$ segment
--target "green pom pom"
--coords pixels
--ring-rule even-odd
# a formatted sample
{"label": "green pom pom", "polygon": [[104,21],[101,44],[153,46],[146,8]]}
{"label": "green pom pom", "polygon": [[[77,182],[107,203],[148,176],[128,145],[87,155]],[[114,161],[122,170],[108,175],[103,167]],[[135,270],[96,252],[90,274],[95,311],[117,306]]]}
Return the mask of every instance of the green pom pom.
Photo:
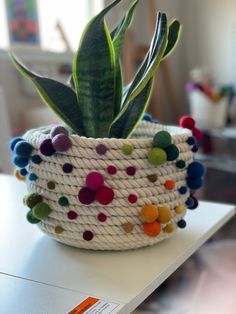
{"label": "green pom pom", "polygon": [[133,146],[130,144],[124,144],[122,147],[122,151],[124,155],[131,155],[133,151]]}
{"label": "green pom pom", "polygon": [[26,195],[23,200],[24,205],[25,205],[32,209],[37,204],[41,202],[42,202],[43,198],[42,196],[36,193],[31,193],[27,195]]}
{"label": "green pom pom", "polygon": [[32,210],[33,216],[38,219],[43,220],[41,219],[46,219],[48,217],[52,210],[51,209],[46,203],[40,202],[42,203],[38,203]]}
{"label": "green pom pom", "polygon": [[69,202],[67,198],[65,197],[60,197],[58,201],[59,205],[64,206],[68,206],[69,204]]}
{"label": "green pom pom", "polygon": [[161,131],[157,133],[156,134],[154,137],[153,142],[153,146],[155,147],[162,148],[166,148],[171,145],[172,139],[170,134],[168,133],[170,132],[165,131]]}
{"label": "green pom pom", "polygon": [[165,151],[167,155],[167,159],[168,161],[172,161],[176,160],[179,156],[179,150],[177,146],[173,144],[169,145],[165,150]]}
{"label": "green pom pom", "polygon": [[176,163],[176,167],[180,169],[184,169],[186,165],[185,161],[183,160],[178,160]]}
{"label": "green pom pom", "polygon": [[155,166],[159,166],[163,164],[167,161],[167,156],[166,152],[162,149],[158,148],[152,148],[148,154],[148,159],[149,163]]}
{"label": "green pom pom", "polygon": [[31,209],[27,214],[26,219],[27,217],[28,222],[31,224],[37,224],[41,221],[40,220],[34,217]]}

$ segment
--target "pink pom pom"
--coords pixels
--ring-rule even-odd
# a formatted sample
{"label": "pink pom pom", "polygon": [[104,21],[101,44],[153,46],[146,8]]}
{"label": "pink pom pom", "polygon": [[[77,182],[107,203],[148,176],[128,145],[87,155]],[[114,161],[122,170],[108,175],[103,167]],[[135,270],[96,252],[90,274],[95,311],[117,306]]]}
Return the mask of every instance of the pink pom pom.
{"label": "pink pom pom", "polygon": [[198,140],[200,140],[201,139],[203,135],[201,131],[197,128],[193,128],[192,131],[194,137]]}
{"label": "pink pom pom", "polygon": [[180,119],[179,124],[181,127],[186,128],[191,130],[194,129],[195,125],[195,120],[190,116],[186,116],[188,115],[184,116]]}
{"label": "pink pom pom", "polygon": [[90,190],[96,191],[100,189],[104,184],[104,179],[103,175],[97,172],[92,172],[88,174],[86,178],[86,184],[87,188],[92,189]]}

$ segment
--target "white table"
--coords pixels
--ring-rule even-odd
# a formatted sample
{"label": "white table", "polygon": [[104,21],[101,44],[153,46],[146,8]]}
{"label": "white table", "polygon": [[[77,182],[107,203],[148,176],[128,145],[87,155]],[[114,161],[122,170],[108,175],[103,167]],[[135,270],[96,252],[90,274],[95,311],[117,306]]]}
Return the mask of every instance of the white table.
{"label": "white table", "polygon": [[0,214],[1,227],[0,232],[0,281],[1,285],[0,300],[0,314],[12,313],[23,314],[63,314],[67,313],[88,297],[92,296],[110,302],[116,303],[116,307],[112,313],[130,313],[187,259],[209,238],[229,220],[235,213],[235,206],[202,202],[196,211],[189,211],[186,218],[188,225],[186,229],[178,231],[172,238],[152,247],[124,252],[96,252],[76,249],[60,244],[41,233],[36,226],[27,223],[25,217],[27,210],[21,202],[26,190],[24,183],[18,182],[12,177],[0,176],[0,189],[1,193]]}

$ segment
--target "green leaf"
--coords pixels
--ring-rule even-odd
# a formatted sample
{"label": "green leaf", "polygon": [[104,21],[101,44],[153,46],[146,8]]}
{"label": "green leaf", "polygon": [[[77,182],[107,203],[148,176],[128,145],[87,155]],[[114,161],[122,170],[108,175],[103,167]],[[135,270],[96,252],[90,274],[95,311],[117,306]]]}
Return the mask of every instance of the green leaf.
{"label": "green leaf", "polygon": [[122,110],[113,122],[110,129],[110,133],[109,137],[116,138],[126,138],[130,136],[135,129],[142,117],[148,105],[151,96],[153,83],[154,79],[152,77],[144,89],[136,97],[125,105]]}
{"label": "green leaf", "polygon": [[167,58],[174,50],[176,47],[179,41],[182,31],[182,26],[178,20],[172,20],[169,26],[168,41],[168,43],[164,54],[162,60]]}
{"label": "green leaf", "polygon": [[128,102],[136,97],[143,89],[149,81],[154,75],[158,66],[159,66],[167,45],[167,29],[168,31],[167,23],[167,19],[165,13],[158,13],[157,25],[156,26],[150,49],[137,73],[123,102],[124,106]]}
{"label": "green leaf", "polygon": [[125,15],[121,22],[111,34],[111,37],[113,41],[113,44],[115,52],[115,60],[116,82],[116,95],[115,99],[114,112],[115,116],[119,113],[121,105],[122,100],[123,88],[123,82],[121,69],[120,60],[120,56],[122,45],[126,31],[127,31],[131,24],[133,19],[135,9],[139,1],[140,0],[135,0]]}
{"label": "green leaf", "polygon": [[115,1],[89,22],[83,34],[80,45],[74,60],[73,75],[77,96],[78,102],[82,112],[85,130],[88,137],[107,137],[109,132],[109,128],[114,116],[114,104],[116,75],[115,66],[115,56],[114,49],[110,34],[104,19],[105,14],[112,8],[122,0]]}
{"label": "green leaf", "polygon": [[16,67],[24,76],[32,81],[36,87],[38,92],[45,104],[55,112],[70,128],[80,135],[84,135],[84,129],[82,120],[82,116],[77,101],[76,94],[72,89],[65,85],[61,83],[54,80],[48,78],[42,77],[32,72],[28,69],[16,59],[14,55],[11,54],[10,56],[13,63]]}

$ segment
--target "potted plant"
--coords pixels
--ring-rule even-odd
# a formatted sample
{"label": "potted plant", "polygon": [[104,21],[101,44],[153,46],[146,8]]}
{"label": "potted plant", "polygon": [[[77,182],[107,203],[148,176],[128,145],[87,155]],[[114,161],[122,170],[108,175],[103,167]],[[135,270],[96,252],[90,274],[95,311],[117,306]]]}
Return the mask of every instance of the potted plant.
{"label": "potted plant", "polygon": [[201,186],[204,169],[199,163],[193,162],[193,153],[195,142],[192,131],[196,133],[193,120],[189,118],[183,120],[184,128],[163,126],[151,121],[141,121],[150,100],[155,73],[162,60],[172,52],[178,41],[181,31],[181,25],[176,19],[168,23],[165,13],[158,13],[156,27],[149,51],[131,83],[127,86],[123,87],[120,57],[122,42],[126,32],[131,23],[138,0],[135,0],[117,27],[110,33],[106,24],[105,15],[122,0],[115,0],[89,22],[82,36],[73,64],[73,74],[70,79],[70,84],[66,85],[49,78],[44,77],[32,72],[19,62],[15,56],[11,55],[11,59],[18,70],[33,82],[43,100],[63,121],[64,125],[43,127],[29,131],[21,138],[14,138],[9,145],[14,153],[13,162],[17,166],[16,175],[19,179],[26,180],[29,192],[24,199],[25,205],[29,207],[27,218],[30,223],[37,224],[42,231],[63,243],[80,248],[106,250],[121,250],[151,245],[169,237],[178,228],[184,228],[187,223],[183,219],[187,207],[197,208],[197,201],[190,193]]}

